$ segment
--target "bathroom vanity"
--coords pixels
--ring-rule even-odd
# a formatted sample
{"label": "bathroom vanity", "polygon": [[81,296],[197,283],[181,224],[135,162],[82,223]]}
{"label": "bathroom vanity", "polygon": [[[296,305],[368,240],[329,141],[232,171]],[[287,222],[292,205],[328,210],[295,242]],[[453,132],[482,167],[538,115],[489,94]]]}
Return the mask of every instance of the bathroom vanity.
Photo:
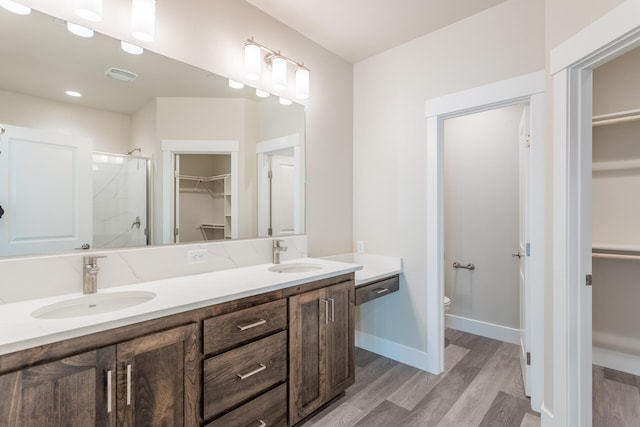
{"label": "bathroom vanity", "polygon": [[4,305],[0,320],[5,325],[9,324],[7,316],[26,334],[4,332],[0,344],[0,389],[4,390],[0,404],[0,426],[80,425],[112,426],[127,425],[224,426],[283,426],[294,425],[343,392],[354,380],[354,336],[355,272],[360,266],[323,260],[311,260],[322,269],[293,273],[268,271],[268,264],[126,286],[134,291],[154,292],[157,296],[150,301],[122,310],[72,319],[29,319],[30,314],[65,297]]}

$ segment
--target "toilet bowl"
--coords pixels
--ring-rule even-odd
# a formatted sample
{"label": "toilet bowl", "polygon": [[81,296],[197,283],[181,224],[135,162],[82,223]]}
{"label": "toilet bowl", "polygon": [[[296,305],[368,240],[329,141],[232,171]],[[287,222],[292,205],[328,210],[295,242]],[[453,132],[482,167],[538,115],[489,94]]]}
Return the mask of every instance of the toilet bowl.
{"label": "toilet bowl", "polygon": [[449,298],[445,296],[444,299],[444,311],[446,314],[449,310],[451,302],[450,298]]}

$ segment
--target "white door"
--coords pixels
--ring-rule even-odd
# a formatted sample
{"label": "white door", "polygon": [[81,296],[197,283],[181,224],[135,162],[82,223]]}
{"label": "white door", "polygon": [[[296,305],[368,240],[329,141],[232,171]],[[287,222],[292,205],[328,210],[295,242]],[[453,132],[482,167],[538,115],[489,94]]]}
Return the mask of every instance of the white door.
{"label": "white door", "polygon": [[530,260],[529,241],[530,229],[528,220],[530,208],[530,133],[530,109],[528,105],[524,107],[520,122],[519,151],[519,245],[518,252],[514,254],[519,260],[520,319],[521,367],[526,396],[531,396],[530,342],[531,344],[530,331],[528,327],[531,308],[530,304],[531,300],[530,290],[527,282]]}
{"label": "white door", "polygon": [[87,139],[15,126],[2,125],[5,131],[0,138],[0,204],[6,213],[0,220],[0,256],[66,251],[92,244],[92,210],[91,141]]}
{"label": "white door", "polygon": [[180,242],[179,236],[180,212],[180,154],[174,154],[174,182],[173,205],[173,215],[174,219],[173,224],[173,242],[178,243]]}
{"label": "white door", "polygon": [[271,224],[273,232],[272,236],[282,236],[294,234],[294,207],[295,159],[291,156],[271,155],[271,169],[272,173],[271,184]]}

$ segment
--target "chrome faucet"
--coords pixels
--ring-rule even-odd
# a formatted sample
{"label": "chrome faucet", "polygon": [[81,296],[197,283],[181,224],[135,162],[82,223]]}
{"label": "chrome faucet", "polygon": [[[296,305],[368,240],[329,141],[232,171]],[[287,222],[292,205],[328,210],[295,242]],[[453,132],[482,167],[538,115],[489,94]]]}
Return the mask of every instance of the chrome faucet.
{"label": "chrome faucet", "polygon": [[98,258],[105,258],[106,256],[88,255],[83,257],[83,293],[88,294],[97,293],[97,276],[100,269],[97,264]]}
{"label": "chrome faucet", "polygon": [[288,247],[281,245],[286,241],[275,239],[277,240],[273,240],[273,263],[275,264],[279,264],[280,262],[280,252],[285,251],[287,251]]}

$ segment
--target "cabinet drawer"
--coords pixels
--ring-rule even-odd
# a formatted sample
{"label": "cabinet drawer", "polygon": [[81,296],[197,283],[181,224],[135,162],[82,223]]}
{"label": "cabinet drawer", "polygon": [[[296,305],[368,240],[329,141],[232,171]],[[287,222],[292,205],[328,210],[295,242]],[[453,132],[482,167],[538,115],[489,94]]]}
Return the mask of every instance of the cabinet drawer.
{"label": "cabinet drawer", "polygon": [[286,300],[282,299],[250,308],[211,318],[205,320],[203,329],[204,351],[205,355],[225,351],[239,344],[278,330],[286,329],[287,317]]}
{"label": "cabinet drawer", "polygon": [[399,290],[399,275],[392,276],[393,277],[365,285],[356,287],[356,292],[355,305],[359,305],[374,299],[379,298],[388,294]]}
{"label": "cabinet drawer", "polygon": [[276,388],[256,398],[223,416],[208,424],[204,427],[243,427],[247,426],[285,427],[287,424],[287,391],[286,384],[282,384]]}
{"label": "cabinet drawer", "polygon": [[276,334],[208,359],[204,363],[203,405],[204,409],[204,418],[209,419],[238,404],[256,395],[274,385],[286,379],[287,371],[287,335],[285,330]]}

